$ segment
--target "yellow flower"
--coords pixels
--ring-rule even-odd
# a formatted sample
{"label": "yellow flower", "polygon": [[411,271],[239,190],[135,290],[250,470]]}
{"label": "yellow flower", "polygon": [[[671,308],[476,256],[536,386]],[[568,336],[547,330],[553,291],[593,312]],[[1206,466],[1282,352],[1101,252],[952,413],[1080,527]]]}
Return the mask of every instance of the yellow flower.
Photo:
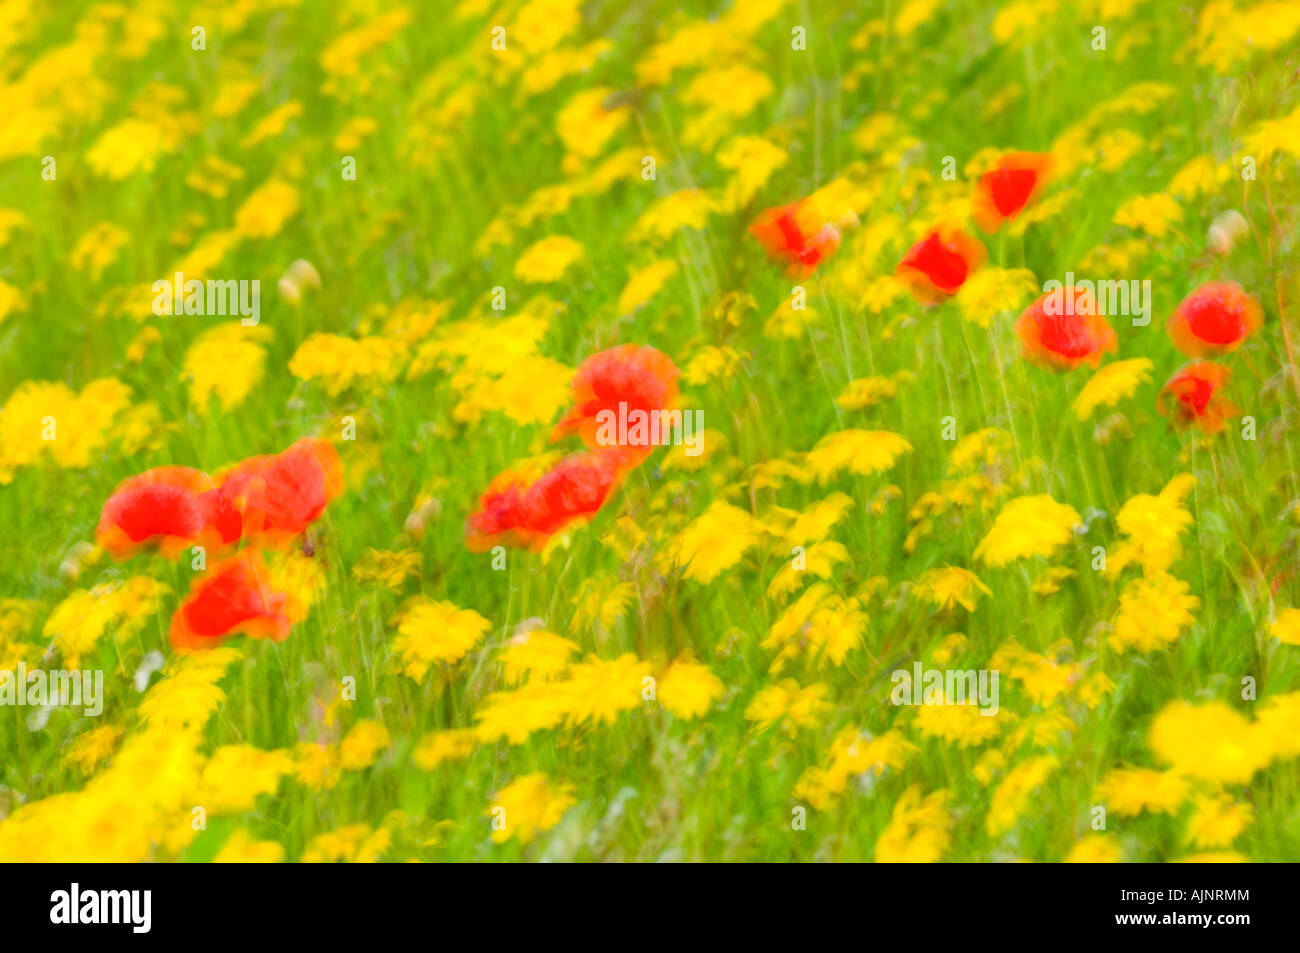
{"label": "yellow flower", "polygon": [[976,574],[964,568],[948,566],[944,568],[928,570],[915,581],[914,592],[918,597],[927,599],[940,610],[947,611],[959,604],[969,612],[973,612],[981,592],[986,595],[992,595],[991,591]]}
{"label": "yellow flower", "polygon": [[137,576],[126,580],[103,583],[89,590],[76,589],[50,613],[42,633],[51,638],[69,668],[79,668],[83,656],[90,653],[106,630],[116,627],[119,640],[134,635],[157,610],[167,588],[149,577]]}
{"label": "yellow flower", "polygon": [[233,322],[218,326],[199,335],[185,354],[181,376],[190,382],[191,399],[197,408],[206,412],[212,396],[216,395],[221,410],[229,411],[241,404],[261,380],[267,351],[258,343],[269,340],[272,335],[270,328],[263,326],[246,326]]}
{"label": "yellow flower", "polygon": [[361,862],[376,862],[389,845],[392,836],[383,828],[373,831],[365,824],[354,824],[315,836],[307,845],[301,857],[302,863]]}
{"label": "yellow flower", "polygon": [[500,844],[514,836],[522,845],[532,842],[538,834],[554,827],[560,821],[567,810],[576,803],[573,793],[573,785],[553,782],[543,773],[538,772],[518,778],[498,793],[483,815],[492,818],[492,840]]}
{"label": "yellow flower", "polygon": [[1278,612],[1276,619],[1268,624],[1269,635],[1287,645],[1300,645],[1300,609],[1294,608],[1284,608]]}
{"label": "yellow flower", "polygon": [[1138,562],[1146,575],[1161,575],[1183,553],[1179,537],[1193,521],[1183,503],[1197,480],[1191,474],[1181,474],[1171,479],[1159,495],[1138,494],[1126,501],[1116,516],[1116,525],[1128,538],[1115,548],[1107,562],[1106,575],[1114,577],[1133,562]]}
{"label": "yellow flower", "polygon": [[93,773],[96,767],[113,753],[124,732],[120,726],[109,725],[98,728],[78,736],[70,747],[65,757],[66,761],[77,766],[82,774],[89,775]]}
{"label": "yellow flower", "polygon": [[845,493],[836,491],[821,500],[808,505],[801,512],[777,508],[768,515],[768,528],[770,532],[781,537],[783,548],[809,544],[824,539],[835,525],[839,523],[854,505],[853,499]]}
{"label": "yellow flower", "polygon": [[631,315],[648,302],[679,269],[677,263],[669,259],[658,259],[639,269],[631,272],[629,280],[620,295],[617,304],[618,315]]}
{"label": "yellow flower", "polygon": [[222,647],[207,652],[183,655],[175,658],[165,670],[165,676],[148,689],[139,705],[138,712],[150,729],[173,730],[202,727],[227,697],[217,683],[224,677],[227,666],[243,657],[237,649]]}
{"label": "yellow flower", "polygon": [[382,723],[372,720],[367,720],[356,723],[339,745],[339,765],[345,770],[361,770],[373,764],[377,759],[390,745],[389,733]]}
{"label": "yellow flower", "polygon": [[298,781],[312,791],[328,790],[334,787],[340,778],[339,754],[336,746],[303,742],[295,746],[293,753],[295,761],[294,772]]}
{"label": "yellow flower", "polygon": [[1183,219],[1182,209],[1172,197],[1162,193],[1152,195],[1135,197],[1125,202],[1116,212],[1114,218],[1115,224],[1140,230],[1154,238],[1165,238],[1173,226]]}
{"label": "yellow flower", "polygon": [[729,379],[736,376],[737,369],[744,356],[729,346],[717,347],[709,345],[703,348],[694,355],[682,372],[682,380],[688,384],[703,385],[712,380]]}
{"label": "yellow flower", "polygon": [[86,163],[96,174],[114,181],[121,181],[137,171],[151,172],[160,156],[174,148],[167,140],[166,132],[153,122],[131,116],[102,133],[86,153]]}
{"label": "yellow flower", "polygon": [[477,744],[477,738],[472,730],[453,729],[431,732],[423,736],[415,748],[413,759],[419,768],[428,771],[434,770],[444,763],[463,760],[469,757]]}
{"label": "yellow flower", "polygon": [[734,62],[727,65],[703,70],[690,81],[680,95],[681,103],[703,107],[703,112],[688,119],[682,131],[682,142],[689,146],[711,149],[731,132],[734,121],[749,114],[764,100],[775,92],[775,86],[766,73],[742,63]]}
{"label": "yellow flower", "polygon": [[525,355],[497,374],[475,374],[467,371],[452,378],[452,388],[462,396],[453,411],[453,419],[474,424],[489,412],[499,411],[520,425],[550,422],[571,398],[569,384],[573,371],[566,364],[538,355]]}
{"label": "yellow flower", "polygon": [[505,680],[510,685],[521,684],[527,677],[545,681],[556,677],[567,670],[572,659],[579,651],[579,646],[574,642],[549,631],[533,630],[514,635],[500,653],[500,661],[504,664]]}
{"label": "yellow flower", "polygon": [[1025,650],[1013,638],[999,646],[990,663],[990,669],[1005,673],[1021,682],[1034,704],[1046,706],[1067,692],[1070,686],[1078,682],[1082,675],[1082,667],[1076,664],[1059,663],[1043,655]]}
{"label": "yellow flower", "polygon": [[1260,704],[1257,716],[1258,743],[1274,757],[1294,757],[1300,755],[1300,691],[1270,696]]}
{"label": "yellow flower", "polygon": [[887,431],[874,431],[847,429],[824,437],[806,456],[810,477],[823,484],[845,468],[851,473],[865,476],[892,468],[900,457],[912,452],[912,445],[900,435]]}
{"label": "yellow flower", "polygon": [[944,789],[922,797],[921,785],[910,786],[894,805],[890,821],[877,840],[875,847],[875,861],[881,863],[933,863],[939,861],[949,846],[951,819],[947,809],[949,793]]}
{"label": "yellow flower", "polygon": [[571,237],[556,234],[537,241],[523,253],[516,263],[514,271],[515,276],[524,282],[536,284],[560,281],[569,268],[583,259],[584,251],[582,244]]}
{"label": "yellow flower", "polygon": [[8,315],[26,310],[26,302],[19,290],[6,282],[0,281],[0,321],[4,320]]}
{"label": "yellow flower", "polygon": [[74,247],[68,258],[73,270],[89,272],[93,280],[98,281],[104,269],[116,260],[120,251],[130,242],[130,236],[128,232],[108,222],[102,222],[84,233]]}
{"label": "yellow flower", "polygon": [[736,564],[746,552],[762,541],[763,525],[746,511],[720,500],[712,503],[707,510],[692,522],[667,545],[664,556],[668,565],[680,567],[686,577],[707,584],[725,570]]}
{"label": "yellow flower", "polygon": [[344,336],[327,333],[314,333],[301,343],[289,363],[289,370],[294,376],[304,380],[321,380],[330,396],[336,396],[351,387],[361,384],[373,385],[390,381],[400,372],[405,350],[401,345],[382,337],[370,336],[356,340]]}
{"label": "yellow flower", "polygon": [[1058,592],[1065,581],[1077,575],[1075,570],[1061,566],[1046,568],[1032,583],[1031,590],[1035,595],[1041,598],[1045,598]]}
{"label": "yellow flower", "polygon": [[691,189],[676,192],[658,199],[639,217],[629,236],[638,241],[665,242],[681,228],[703,229],[706,225],[708,218],[716,208],[715,202],[699,189]]}
{"label": "yellow flower", "polygon": [[570,708],[570,696],[564,683],[535,681],[513,691],[492,693],[485,700],[476,714],[478,724],[475,729],[476,737],[485,744],[492,744],[504,738],[512,745],[523,744],[533,732],[554,728],[564,720]]}
{"label": "yellow flower", "polygon": [[255,190],[247,197],[235,214],[235,226],[239,235],[249,238],[270,238],[277,234],[283,226],[299,209],[299,193],[293,185],[278,179],[271,179]]}
{"label": "yellow flower", "polygon": [[922,737],[937,738],[949,743],[957,744],[960,748],[975,747],[987,742],[1000,735],[1003,719],[999,716],[986,716],[971,698],[967,704],[923,704],[916,709],[916,726]]}
{"label": "yellow flower", "polygon": [[787,151],[760,136],[747,136],[734,137],[718,150],[716,159],[720,166],[733,171],[734,175],[728,184],[722,202],[723,207],[731,211],[737,211],[747,206],[776,170],[783,167],[788,161]]}
{"label": "yellow flower", "polygon": [[1190,594],[1190,585],[1162,571],[1152,575],[1135,579],[1127,585],[1121,594],[1120,605],[1108,643],[1112,649],[1121,654],[1130,649],[1146,652],[1169,647],[1195,619],[1193,611],[1200,607],[1200,599]]}
{"label": "yellow flower", "polygon": [[1101,834],[1089,834],[1077,841],[1063,860],[1067,863],[1117,863],[1123,860],[1123,850],[1119,840],[1115,835]]}
{"label": "yellow flower", "polygon": [[630,653],[625,653],[611,662],[589,654],[584,661],[572,666],[569,679],[559,684],[564,696],[565,714],[570,723],[577,724],[589,720],[598,723],[613,724],[619,714],[639,706],[647,698],[646,691],[650,684],[652,666]]}
{"label": "yellow flower", "polygon": [[1188,834],[1192,844],[1198,848],[1220,848],[1229,846],[1254,819],[1254,808],[1248,803],[1233,803],[1232,799],[1222,794],[1200,796],[1194,802],[1194,811],[1189,822]]}
{"label": "yellow flower", "polygon": [[954,474],[964,474],[971,473],[982,467],[995,465],[1011,448],[1011,438],[1007,433],[997,428],[985,428],[958,439],[949,456],[949,465]]}
{"label": "yellow flower", "polygon": [[1270,760],[1268,748],[1260,742],[1264,740],[1248,719],[1221,702],[1212,702],[1196,705],[1185,702],[1172,702],[1153,719],[1149,735],[1149,745],[1159,759],[1171,765],[1173,769],[1193,777],[1228,783],[1245,783]]}
{"label": "yellow flower", "polygon": [[705,665],[686,659],[680,659],[671,665],[660,681],[657,696],[660,702],[678,718],[686,720],[702,717],[725,692],[725,687],[720,679]]}
{"label": "yellow flower", "polygon": [[[581,160],[595,158],[601,154],[612,137],[626,125],[631,117],[631,110],[624,104],[611,109],[605,107],[615,90],[605,87],[593,87],[576,94],[557,114],[556,131],[569,154]],[[568,160],[571,167],[574,160]]]}
{"label": "yellow flower", "polygon": [[364,140],[378,130],[379,125],[377,121],[368,117],[354,117],[347,120],[336,135],[333,141],[334,148],[340,153],[348,154],[353,152],[360,147]]}
{"label": "yellow flower", "polygon": [[620,582],[613,576],[589,576],[583,580],[574,599],[575,611],[570,625],[575,629],[582,629],[597,622],[607,630],[611,629],[617,620],[625,614],[628,607],[637,594],[635,585],[628,582]]}
{"label": "yellow flower", "polygon": [[1030,758],[1010,770],[994,792],[992,801],[986,821],[986,829],[990,836],[998,837],[1010,831],[1029,804],[1034,791],[1043,784],[1058,766],[1058,759],[1050,754]]}
{"label": "yellow flower", "polygon": [[868,408],[896,396],[898,389],[898,384],[896,378],[876,377],[852,380],[846,389],[836,399],[836,403],[845,410],[860,410]]}
{"label": "yellow flower", "polygon": [[803,555],[803,564],[797,568],[795,562],[797,556],[787,561],[773,578],[767,589],[768,597],[783,601],[803,584],[809,576],[825,579],[831,578],[837,566],[849,562],[850,558],[847,547],[837,541],[825,541],[814,544]]}
{"label": "yellow flower", "polygon": [[[1195,158],[1185,164],[1170,182],[1168,190],[1174,196],[1185,199],[1192,199],[1202,194],[1212,194],[1233,176],[1230,164],[1218,162],[1212,155],[1204,155]],[[1259,156],[1258,151],[1250,153]]]}
{"label": "yellow flower", "polygon": [[255,841],[247,831],[241,828],[235,831],[226,841],[222,848],[212,861],[216,863],[279,863],[285,860],[285,851],[282,845],[273,841]]}
{"label": "yellow flower", "polygon": [[296,101],[288,101],[274,109],[259,121],[240,143],[245,148],[251,148],[270,138],[278,136],[283,132],[289,122],[303,113],[303,105]]}
{"label": "yellow flower", "polygon": [[756,722],[759,730],[765,729],[787,718],[790,727],[809,727],[829,708],[825,699],[828,689],[818,682],[802,688],[794,679],[787,678],[761,689],[753,698],[744,713],[746,719]]}
{"label": "yellow flower", "polygon": [[248,745],[239,744],[219,747],[204,767],[196,802],[210,813],[235,813],[252,809],[259,794],[275,794],[283,777],[293,771],[293,759],[289,752],[280,750],[265,751]]}
{"label": "yellow flower", "polygon": [[1191,785],[1185,777],[1175,771],[1161,771],[1149,769],[1133,768],[1111,770],[1096,787],[1095,797],[1106,804],[1108,809],[1119,816],[1135,816],[1145,810],[1175,815],[1191,793]]}
{"label": "yellow flower", "polygon": [[14,209],[0,207],[0,247],[7,245],[14,233],[28,224],[26,216]]}
{"label": "yellow flower", "polygon": [[392,592],[399,592],[408,578],[418,576],[423,562],[423,554],[416,550],[388,551],[369,548],[352,568],[352,575],[360,583],[374,583]]}
{"label": "yellow flower", "polygon": [[1239,852],[1229,851],[1209,851],[1186,856],[1174,862],[1179,863],[1208,863],[1212,864],[1233,863],[1244,863],[1249,862],[1249,858]]}
{"label": "yellow flower", "polygon": [[1007,503],[999,513],[992,527],[975,548],[974,557],[990,567],[1000,567],[1017,560],[1033,556],[1051,557],[1071,540],[1075,527],[1081,524],[1081,518],[1073,507],[1057,502],[1048,494],[1015,498]]}
{"label": "yellow flower", "polygon": [[440,663],[454,664],[473,648],[491,628],[491,623],[473,610],[460,609],[450,602],[433,601],[417,604],[406,613],[398,627],[399,634],[392,644],[393,653],[400,659],[403,673],[416,681],[422,681],[431,666]]}
{"label": "yellow flower", "polygon": [[1132,397],[1140,385],[1148,380],[1154,365],[1147,357],[1110,362],[1092,375],[1073,402],[1072,406],[1078,420],[1085,420],[1099,406],[1112,407],[1121,400]]}
{"label": "yellow flower", "polygon": [[770,670],[774,673],[781,671],[790,660],[802,654],[836,665],[842,664],[849,651],[860,645],[869,619],[856,598],[844,598],[831,592],[829,586],[819,583],[810,588],[774,622],[767,637],[761,643],[764,648],[779,650]]}
{"label": "yellow flower", "polygon": [[1034,274],[1026,269],[1009,269],[985,268],[976,272],[963,284],[956,297],[965,320],[988,329],[994,317],[1005,312],[1018,312],[1039,294],[1039,284]]}

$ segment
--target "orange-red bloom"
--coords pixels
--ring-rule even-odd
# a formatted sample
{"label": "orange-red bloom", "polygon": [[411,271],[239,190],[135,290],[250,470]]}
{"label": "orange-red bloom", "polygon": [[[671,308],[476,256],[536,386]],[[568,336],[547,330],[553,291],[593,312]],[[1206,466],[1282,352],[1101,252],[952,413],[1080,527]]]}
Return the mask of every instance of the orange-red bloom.
{"label": "orange-red bloom", "polygon": [[984,174],[976,185],[973,201],[973,216],[978,226],[986,232],[995,232],[1006,222],[1017,217],[1025,207],[1039,195],[1047,181],[1054,161],[1050,154],[1026,152],[1011,152],[1000,157],[994,168]]}
{"label": "orange-red bloom", "polygon": [[175,650],[185,652],[215,647],[225,638],[238,634],[281,641],[288,636],[292,622],[286,611],[287,594],[273,590],[262,555],[254,550],[243,550],[236,556],[218,564],[193,584],[188,597],[173,617],[170,629],[170,641]]}
{"label": "orange-red bloom", "polygon": [[917,301],[923,304],[936,304],[957,292],[972,272],[982,264],[986,256],[985,248],[979,240],[956,228],[945,226],[932,230],[908,250],[897,270],[897,275]]}
{"label": "orange-red bloom", "polygon": [[[575,373],[572,382],[573,406],[554,429],[553,440],[576,432],[589,447],[597,446],[598,416],[605,410],[618,419],[621,403],[629,414],[638,410],[648,414],[661,410],[671,410],[677,406],[679,395],[677,383],[678,369],[670,358],[653,347],[628,344],[604,350],[587,358]],[[652,449],[646,444],[632,444],[641,447],[643,457]]]}
{"label": "orange-red bloom", "polygon": [[1200,286],[1181,302],[1167,323],[1167,330],[1175,346],[1181,353],[1194,358],[1219,356],[1234,351],[1263,323],[1263,313],[1259,302],[1235,282],[1210,282]]}
{"label": "orange-red bloom", "polygon": [[795,277],[809,277],[821,262],[831,257],[838,248],[841,238],[840,231],[834,224],[824,221],[811,203],[802,199],[788,205],[765,209],[748,229],[766,250],[771,258],[786,262],[789,273]]}
{"label": "orange-red bloom", "polygon": [[1216,362],[1195,360],[1184,366],[1168,380],[1157,396],[1157,406],[1161,414],[1169,419],[1174,428],[1181,430],[1194,425],[1204,432],[1212,434],[1222,431],[1227,419],[1240,413],[1240,409],[1226,397],[1223,392],[1231,378],[1230,368]]}
{"label": "orange-red bloom", "polygon": [[285,542],[300,534],[323,513],[328,504],[343,491],[342,464],[337,451],[329,441],[316,438],[304,438],[279,454],[251,457],[220,475],[220,485],[215,494],[203,502],[210,508],[209,521],[225,543],[242,538],[272,545]]}
{"label": "orange-red bloom", "polygon": [[207,512],[202,496],[213,489],[213,479],[202,471],[180,466],[163,466],[149,470],[123,481],[105,503],[96,532],[97,542],[116,559],[124,559],[146,546],[157,545],[167,556],[173,556],[199,539],[207,523]]}
{"label": "orange-red bloom", "polygon": [[1098,366],[1104,353],[1117,351],[1117,336],[1104,317],[1096,313],[1094,295],[1086,288],[1074,288],[1073,303],[1068,307],[1064,289],[1043,294],[1023,310],[1015,327],[1023,346],[1025,358],[1038,365],[1057,372],[1067,371],[1086,363],[1094,368]]}
{"label": "orange-red bloom", "polygon": [[498,476],[480,499],[478,510],[469,517],[467,528],[467,547],[474,552],[482,552],[496,545],[542,549],[552,535],[577,523],[592,520],[637,460],[636,454],[621,448],[609,448],[569,456],[531,482],[526,475],[508,471]]}

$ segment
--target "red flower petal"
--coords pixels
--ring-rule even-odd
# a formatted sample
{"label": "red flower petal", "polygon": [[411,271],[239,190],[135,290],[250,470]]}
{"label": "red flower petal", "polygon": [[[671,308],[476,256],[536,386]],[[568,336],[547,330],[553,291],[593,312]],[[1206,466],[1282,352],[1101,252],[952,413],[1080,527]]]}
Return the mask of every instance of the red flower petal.
{"label": "red flower petal", "polygon": [[121,483],[105,503],[96,532],[98,543],[115,558],[122,559],[148,545],[156,544],[171,556],[198,539],[205,526],[204,510],[199,502],[204,492],[213,489],[212,479],[202,471],[180,466],[163,466],[146,471]]}
{"label": "red flower petal", "polygon": [[993,168],[982,176],[976,185],[973,202],[973,215],[980,228],[987,232],[995,232],[1007,221],[1015,218],[1034,200],[1046,184],[1053,162],[1052,155],[1030,152],[1013,152],[1001,156]]}
{"label": "red flower petal", "polygon": [[1176,348],[1185,355],[1196,358],[1222,355],[1234,351],[1264,322],[1260,303],[1235,282],[1212,282],[1200,286],[1181,302],[1167,324],[1167,330]]}
{"label": "red flower petal", "polygon": [[938,303],[957,292],[972,272],[983,263],[986,253],[983,243],[956,228],[941,227],[931,231],[907,251],[897,270],[897,276],[907,287],[917,301],[924,304]]}
{"label": "red flower petal", "polygon": [[244,550],[236,556],[215,566],[194,584],[189,595],[173,618],[169,634],[172,647],[182,652],[215,647],[225,638],[240,633],[256,638],[270,638],[279,642],[288,636],[292,623],[284,610],[287,596],[271,587],[266,567],[260,554],[251,550]]}
{"label": "red flower petal", "polygon": [[1198,360],[1188,364],[1171,376],[1157,396],[1157,408],[1179,431],[1193,425],[1207,433],[1219,433],[1224,427],[1227,419],[1240,413],[1240,409],[1225,396],[1223,391],[1231,378],[1231,370],[1222,364]]}
{"label": "red flower petal", "polygon": [[[1047,369],[1058,372],[1067,371],[1086,363],[1095,368],[1099,365],[1104,353],[1117,351],[1117,336],[1104,317],[1095,313],[1095,297],[1086,289],[1075,288],[1072,314],[1064,306],[1064,291],[1044,293],[1022,312],[1015,327],[1023,346],[1026,359]],[[1063,312],[1058,314],[1048,313],[1056,310]]]}

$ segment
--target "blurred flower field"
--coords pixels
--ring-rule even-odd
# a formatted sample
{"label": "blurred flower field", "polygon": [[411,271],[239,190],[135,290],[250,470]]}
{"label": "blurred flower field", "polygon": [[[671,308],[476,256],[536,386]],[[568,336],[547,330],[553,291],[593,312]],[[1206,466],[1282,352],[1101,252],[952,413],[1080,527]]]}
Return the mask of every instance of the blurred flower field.
{"label": "blurred flower field", "polygon": [[[1300,859],[1300,473],[1297,469],[1300,325],[1300,7],[1286,0],[687,0],[338,0],[0,0],[0,673],[0,861],[1275,861]],[[19,672],[103,673],[102,711],[17,697]],[[990,700],[898,693],[900,676],[923,672],[997,674]],[[619,407],[703,424],[681,441],[603,425]],[[257,308],[213,310],[212,283],[245,290],[258,282]]]}

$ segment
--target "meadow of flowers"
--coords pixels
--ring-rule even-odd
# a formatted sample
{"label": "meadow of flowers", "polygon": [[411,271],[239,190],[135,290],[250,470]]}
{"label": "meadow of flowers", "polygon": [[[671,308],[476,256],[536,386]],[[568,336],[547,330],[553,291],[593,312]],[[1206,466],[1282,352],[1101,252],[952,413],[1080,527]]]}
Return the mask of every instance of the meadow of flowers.
{"label": "meadow of flowers", "polygon": [[[1300,324],[1300,7],[1290,0],[121,0],[0,0],[0,645],[0,860],[323,861],[488,860],[1271,861],[1300,859],[1300,472],[1297,468]],[[923,672],[991,676],[993,699],[898,687]],[[691,441],[606,425],[620,410],[700,424]],[[101,672],[100,712],[55,696],[53,685]]]}

